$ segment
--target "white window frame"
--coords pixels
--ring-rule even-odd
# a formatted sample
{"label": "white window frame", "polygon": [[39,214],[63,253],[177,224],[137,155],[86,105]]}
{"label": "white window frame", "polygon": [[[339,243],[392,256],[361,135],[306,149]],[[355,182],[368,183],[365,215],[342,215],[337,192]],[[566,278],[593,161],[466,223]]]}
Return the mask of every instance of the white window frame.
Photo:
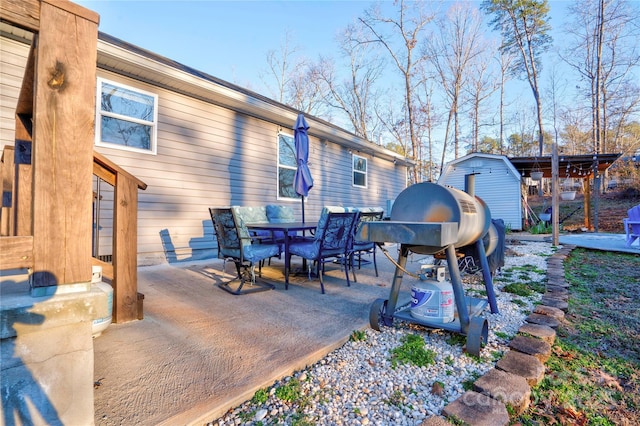
{"label": "white window frame", "polygon": [[[144,90],[100,77],[98,77],[96,88],[96,108],[95,131],[95,145],[103,147],[154,155],[158,154],[157,153],[158,95]],[[103,83],[109,84],[130,91],[139,93],[153,98],[153,121],[145,120],[113,112],[103,111],[101,107],[101,100]],[[133,123],[142,124],[151,127],[150,138],[150,149],[133,147],[110,142],[102,141],[102,117],[105,116]]]}
{"label": "white window frame", "polygon": [[[352,186],[359,188],[368,188],[368,159],[356,154],[352,154]],[[355,177],[356,173],[364,175],[364,185],[356,184]],[[357,160],[363,160],[365,166],[363,171],[357,170],[355,166]]]}
{"label": "white window frame", "polygon": [[[288,200],[292,201],[299,200],[299,196],[293,197],[287,197],[280,195],[280,173],[281,169],[286,169],[295,171],[298,167],[280,163],[280,143],[281,137],[289,138],[294,142],[294,135],[281,132],[277,133],[277,141],[276,139],[277,147],[277,165],[276,184],[276,188],[277,200]],[[293,180],[291,184],[293,191]],[[295,151],[294,154],[295,157]]]}

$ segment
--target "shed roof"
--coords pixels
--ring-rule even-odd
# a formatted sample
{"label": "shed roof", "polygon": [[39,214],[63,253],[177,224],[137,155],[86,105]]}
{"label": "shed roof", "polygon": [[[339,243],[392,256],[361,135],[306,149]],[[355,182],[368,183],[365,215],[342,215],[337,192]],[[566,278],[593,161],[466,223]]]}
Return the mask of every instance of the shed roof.
{"label": "shed roof", "polygon": [[506,156],[486,153],[472,153],[451,161],[446,164],[441,175],[442,176],[446,176],[450,171],[452,169],[459,167],[463,167],[468,170],[469,173],[476,173],[486,169],[486,166],[480,162],[475,162],[477,158],[504,162],[510,174],[512,174],[518,181],[521,179],[521,175],[511,162],[510,162]]}

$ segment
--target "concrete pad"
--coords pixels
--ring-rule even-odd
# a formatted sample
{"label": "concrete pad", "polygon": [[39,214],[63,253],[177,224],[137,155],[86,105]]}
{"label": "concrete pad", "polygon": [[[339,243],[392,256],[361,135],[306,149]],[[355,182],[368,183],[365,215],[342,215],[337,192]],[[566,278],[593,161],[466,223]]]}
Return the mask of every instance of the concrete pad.
{"label": "concrete pad", "polygon": [[545,341],[532,337],[527,337],[518,335],[510,342],[509,347],[514,350],[536,357],[540,362],[545,363],[549,358],[551,354],[551,345]]}
{"label": "concrete pad", "polygon": [[549,295],[545,295],[541,300],[541,301],[545,306],[549,306],[557,308],[562,310],[565,311],[568,309],[568,303],[567,301],[560,298],[552,297],[547,296]]}
{"label": "concrete pad", "polygon": [[[328,265],[325,280],[326,294],[321,295],[318,278],[308,281],[307,275],[292,277],[288,290],[284,290],[281,260],[272,261],[272,267],[263,267],[263,276],[276,282],[276,290],[238,296],[232,295],[217,287],[216,283],[231,276],[223,276],[221,260],[186,262],[139,268],[138,289],[144,296],[144,320],[112,325],[94,340],[95,354],[95,420],[97,425],[113,425],[202,424],[221,416],[228,410],[251,398],[256,390],[272,385],[276,380],[314,363],[345,342],[354,330],[368,327],[369,308],[376,298],[388,299],[394,268],[390,262],[379,253],[379,278],[375,277],[372,264],[356,271],[358,282],[348,287],[339,265]],[[409,298],[410,282],[407,278],[402,290]],[[408,264],[409,270],[418,270],[420,266]]]}
{"label": "concrete pad", "polygon": [[537,313],[532,313],[525,318],[525,321],[529,323],[548,326],[555,329],[559,326],[560,322],[555,318],[551,316],[546,315]]}
{"label": "concrete pad", "polygon": [[500,401],[511,407],[518,416],[528,408],[531,392],[530,386],[524,378],[517,375],[493,368],[484,375],[474,382],[474,390],[478,392]]}
{"label": "concrete pad", "polygon": [[519,328],[518,333],[533,336],[545,341],[551,345],[554,343],[556,336],[556,331],[552,328],[548,326],[528,323],[525,323]]}
{"label": "concrete pad", "polygon": [[450,422],[444,418],[439,416],[430,416],[422,421],[419,425],[420,426],[450,426],[454,424]]}
{"label": "concrete pad", "polygon": [[536,305],[534,309],[534,313],[542,314],[553,317],[559,321],[563,321],[565,317],[565,312],[560,309],[543,305]]}
{"label": "concrete pad", "polygon": [[496,363],[496,367],[504,371],[523,377],[531,387],[540,383],[544,377],[545,367],[536,357],[513,350],[510,350]]}
{"label": "concrete pad", "polygon": [[444,407],[443,412],[446,416],[463,422],[472,426],[496,426],[507,425],[509,422],[509,416],[504,403],[498,401],[480,393],[472,391],[467,391],[458,399]]}

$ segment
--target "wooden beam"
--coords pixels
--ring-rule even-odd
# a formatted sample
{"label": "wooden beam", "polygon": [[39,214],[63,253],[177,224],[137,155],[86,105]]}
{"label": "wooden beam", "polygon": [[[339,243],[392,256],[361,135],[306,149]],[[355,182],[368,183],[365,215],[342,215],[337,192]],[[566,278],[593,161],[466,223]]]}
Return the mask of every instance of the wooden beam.
{"label": "wooden beam", "polygon": [[38,37],[36,33],[30,49],[24,71],[22,83],[16,108],[16,115],[18,119],[16,123],[16,130],[31,137],[32,131],[32,127],[31,119],[33,115],[34,89],[35,68],[36,56],[36,49]]}
{"label": "wooden beam", "polygon": [[24,29],[36,32],[39,30],[40,24],[40,0],[2,0],[0,3],[0,19],[10,22]]}
{"label": "wooden beam", "polygon": [[113,186],[117,185],[116,184],[116,175],[115,173],[98,162],[94,161],[93,166],[93,174]]}
{"label": "wooden beam", "polygon": [[33,237],[29,236],[13,236],[9,237],[0,237],[0,264],[3,270],[26,268],[33,268]]}
{"label": "wooden beam", "polygon": [[113,265],[110,263],[102,261],[96,258],[92,258],[92,265],[101,267],[103,276],[104,277],[112,281],[114,280],[114,274]]}
{"label": "wooden beam", "polygon": [[92,184],[97,46],[97,19],[87,19],[66,10],[83,11],[87,9],[62,1],[43,1],[40,10],[40,27],[35,68],[33,156],[33,216],[34,262],[33,288],[87,282],[91,282],[92,218]]}
{"label": "wooden beam", "polygon": [[70,1],[66,0],[41,0],[42,3],[46,3],[50,5],[58,8],[62,11],[71,14],[88,21],[96,25],[96,29],[99,24],[99,14],[96,12],[79,5]]}

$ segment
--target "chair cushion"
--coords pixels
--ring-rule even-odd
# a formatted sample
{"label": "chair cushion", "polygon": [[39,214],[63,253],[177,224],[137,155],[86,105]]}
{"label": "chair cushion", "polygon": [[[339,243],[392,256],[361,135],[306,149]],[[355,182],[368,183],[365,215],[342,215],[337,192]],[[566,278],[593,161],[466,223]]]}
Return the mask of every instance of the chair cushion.
{"label": "chair cushion", "polygon": [[268,223],[269,221],[266,212],[265,206],[232,206],[237,218],[239,218],[242,222],[239,226],[243,226],[247,223]]}
{"label": "chair cushion", "polygon": [[289,253],[293,255],[299,256],[308,259],[317,259],[320,246],[319,241],[302,241],[300,242],[292,242],[289,247]]}
{"label": "chair cushion", "polygon": [[266,205],[266,216],[269,222],[274,223],[279,223],[294,222],[295,218],[293,209],[289,206],[277,205]]}
{"label": "chair cushion", "polygon": [[[250,237],[248,231],[245,232],[247,223],[269,223],[266,213],[266,208],[263,206],[231,206],[239,222],[238,224],[241,229],[242,238]],[[259,237],[263,239],[271,239],[272,235],[270,231],[265,231],[259,230],[257,231],[252,231],[251,235]]]}
{"label": "chair cushion", "polygon": [[271,257],[280,255],[280,246],[277,244],[252,244],[244,247],[244,259],[254,263],[260,262],[258,261]]}
{"label": "chair cushion", "polygon": [[325,228],[329,213],[332,212],[339,212],[337,213],[346,212],[353,212],[358,210],[353,207],[331,206],[325,206],[322,211],[317,225],[315,235],[320,235],[321,230]]}
{"label": "chair cushion", "polygon": [[353,247],[353,251],[363,251],[370,250],[374,248],[374,243],[372,242],[354,242]]}

